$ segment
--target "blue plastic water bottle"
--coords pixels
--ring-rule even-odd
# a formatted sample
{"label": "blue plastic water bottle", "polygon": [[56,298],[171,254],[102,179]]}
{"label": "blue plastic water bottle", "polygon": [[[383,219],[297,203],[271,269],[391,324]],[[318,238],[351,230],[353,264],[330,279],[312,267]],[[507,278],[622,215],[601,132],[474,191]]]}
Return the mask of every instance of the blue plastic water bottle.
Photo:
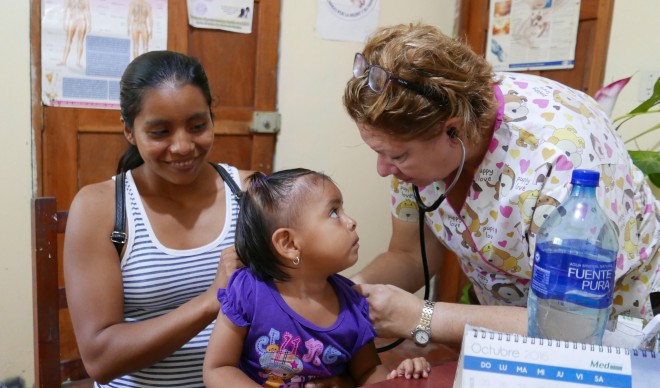
{"label": "blue plastic water bottle", "polygon": [[609,316],[613,293],[618,239],[612,224],[598,204],[595,195],[599,180],[599,172],[587,170],[574,170],[571,182],[573,186],[569,198],[550,214],[538,232],[535,252],[531,286],[528,299],[528,335],[533,337],[563,340],[595,344],[600,344]]}

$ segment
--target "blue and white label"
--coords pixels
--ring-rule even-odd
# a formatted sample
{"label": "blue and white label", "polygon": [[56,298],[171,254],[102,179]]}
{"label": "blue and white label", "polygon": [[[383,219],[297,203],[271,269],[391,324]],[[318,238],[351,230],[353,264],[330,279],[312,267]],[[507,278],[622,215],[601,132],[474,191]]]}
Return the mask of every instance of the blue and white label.
{"label": "blue and white label", "polygon": [[611,251],[605,250],[592,246],[592,250],[598,253],[599,260],[592,259],[580,253],[554,252],[546,248],[545,244],[539,244],[536,248],[531,287],[538,298],[561,300],[585,307],[592,308],[606,308],[610,305],[614,286],[615,262],[606,258],[612,256]]}

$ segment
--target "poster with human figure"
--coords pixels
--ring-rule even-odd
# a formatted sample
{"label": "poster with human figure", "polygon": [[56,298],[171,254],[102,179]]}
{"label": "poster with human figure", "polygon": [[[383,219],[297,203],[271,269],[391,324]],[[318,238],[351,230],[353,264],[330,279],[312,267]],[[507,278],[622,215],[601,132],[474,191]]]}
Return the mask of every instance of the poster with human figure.
{"label": "poster with human figure", "polygon": [[149,51],[149,42],[151,38],[153,30],[153,22],[152,7],[148,0],[132,0],[129,6],[128,13],[127,28],[128,26],[128,34],[131,40],[132,52],[132,57],[133,59],[143,53]]}
{"label": "poster with human figure", "polygon": [[62,61],[58,64],[64,67],[67,63],[69,54],[75,41],[77,47],[76,66],[82,67],[82,58],[84,51],[85,39],[88,32],[91,28],[91,14],[89,4],[89,0],[65,0],[64,7],[63,27],[65,34],[65,43]]}
{"label": "poster with human figure", "polygon": [[490,2],[489,23],[486,58],[493,66],[496,71],[519,71],[553,69],[572,68],[574,64],[580,6],[580,0],[495,0]]}
{"label": "poster with human figure", "polygon": [[128,63],[138,55],[151,50],[163,50],[167,48],[167,0],[42,0],[42,33],[41,42],[42,80],[42,102],[49,106],[74,107],[110,109],[119,109],[119,80]]}

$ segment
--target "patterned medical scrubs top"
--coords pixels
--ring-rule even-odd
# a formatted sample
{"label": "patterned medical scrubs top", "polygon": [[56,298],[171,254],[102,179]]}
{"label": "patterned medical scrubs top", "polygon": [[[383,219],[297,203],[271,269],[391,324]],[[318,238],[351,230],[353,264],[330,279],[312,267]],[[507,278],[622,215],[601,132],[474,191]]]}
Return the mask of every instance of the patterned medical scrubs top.
{"label": "patterned medical scrubs top", "polygon": [[[569,196],[572,170],[578,168],[600,171],[600,184],[597,190],[598,203],[618,228],[619,248],[616,265],[616,283],[612,315],[627,314],[648,319],[652,316],[648,292],[658,289],[658,244],[660,229],[658,225],[659,206],[642,173],[633,165],[620,137],[615,133],[611,121],[594,100],[585,94],[551,80],[531,75],[514,73],[497,73],[502,83],[494,88],[500,104],[499,117],[502,123],[495,130],[486,154],[470,186],[465,203],[457,213],[446,200],[439,209],[426,215],[426,222],[446,247],[457,254],[462,269],[473,284],[481,304],[526,306],[532,270],[532,260],[538,230],[549,213]],[[416,222],[418,213],[411,186],[393,177],[391,183],[392,211],[396,218]],[[445,189],[445,182],[437,182],[419,190],[426,203],[432,203]]]}

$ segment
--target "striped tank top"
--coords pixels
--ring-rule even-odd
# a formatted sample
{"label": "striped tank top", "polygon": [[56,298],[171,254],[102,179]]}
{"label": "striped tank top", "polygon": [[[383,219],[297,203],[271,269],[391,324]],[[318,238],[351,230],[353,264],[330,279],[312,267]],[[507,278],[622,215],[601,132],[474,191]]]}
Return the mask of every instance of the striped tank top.
{"label": "striped tank top", "polygon": [[[226,203],[230,204],[224,226],[219,236],[209,244],[197,248],[182,250],[169,249],[161,244],[155,235],[148,219],[130,171],[126,175],[126,193],[127,219],[129,236],[121,263],[121,267],[124,290],[124,318],[127,323],[147,320],[168,313],[202,293],[211,285],[216,274],[219,259],[222,249],[234,245],[236,221],[239,209],[238,204],[231,193],[229,186],[225,182]],[[105,387],[203,387],[202,366],[209,338],[214,325],[214,321],[170,356],[147,368],[114,380],[107,385],[94,384],[96,388]],[[237,170],[233,167],[223,165],[237,183],[240,182]]]}

